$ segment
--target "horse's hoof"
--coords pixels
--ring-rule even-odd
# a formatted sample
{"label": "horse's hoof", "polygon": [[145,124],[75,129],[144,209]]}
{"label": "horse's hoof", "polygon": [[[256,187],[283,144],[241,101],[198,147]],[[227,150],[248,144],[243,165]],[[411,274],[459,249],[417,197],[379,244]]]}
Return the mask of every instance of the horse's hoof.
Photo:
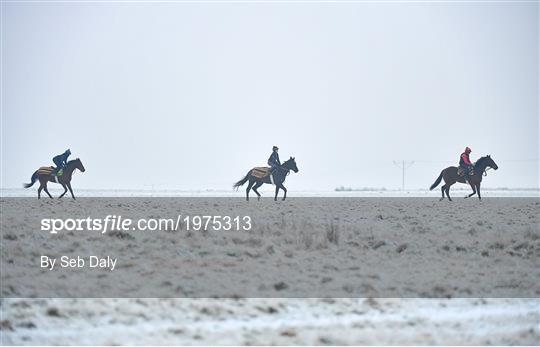
{"label": "horse's hoof", "polygon": [[443,201],[444,200],[444,196],[443,198],[440,198],[439,201]]}
{"label": "horse's hoof", "polygon": [[285,198],[282,198],[282,201],[285,201]]}

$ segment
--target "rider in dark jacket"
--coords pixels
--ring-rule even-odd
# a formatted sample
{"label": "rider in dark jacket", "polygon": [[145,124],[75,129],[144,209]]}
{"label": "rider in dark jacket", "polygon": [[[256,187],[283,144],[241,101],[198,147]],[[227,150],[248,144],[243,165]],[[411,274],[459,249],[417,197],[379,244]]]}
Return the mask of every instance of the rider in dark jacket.
{"label": "rider in dark jacket", "polygon": [[462,154],[461,153],[459,165],[464,171],[464,177],[467,182],[469,179],[470,172],[473,166],[472,162],[470,161],[469,154],[471,153],[471,149],[467,146]]}
{"label": "rider in dark jacket", "polygon": [[71,153],[70,149],[68,149],[63,153],[61,154],[56,156],[52,159],[56,167],[53,172],[54,175],[56,175],[60,169],[64,167],[67,163],[67,159],[71,154]]}
{"label": "rider in dark jacket", "polygon": [[276,168],[281,166],[281,164],[278,153],[279,148],[277,146],[273,146],[273,151],[268,160],[268,164],[270,167],[270,173],[273,173]]}

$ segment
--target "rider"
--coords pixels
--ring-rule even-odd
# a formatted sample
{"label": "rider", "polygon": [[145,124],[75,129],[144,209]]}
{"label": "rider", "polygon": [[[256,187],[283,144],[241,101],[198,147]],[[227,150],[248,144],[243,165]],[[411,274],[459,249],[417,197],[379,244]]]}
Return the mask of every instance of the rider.
{"label": "rider", "polygon": [[57,175],[60,169],[62,169],[67,163],[67,159],[71,154],[70,148],[69,150],[68,148],[65,152],[59,155],[55,156],[52,160],[56,166],[56,167],[53,171],[53,175]]}
{"label": "rider", "polygon": [[467,182],[468,182],[470,173],[470,170],[472,170],[473,166],[472,162],[470,161],[469,154],[471,153],[471,149],[467,146],[462,154],[461,153],[459,165],[463,170],[464,172],[464,177],[466,181]]}
{"label": "rider", "polygon": [[276,168],[281,166],[281,164],[278,153],[279,148],[277,146],[273,146],[272,151],[273,151],[268,160],[268,164],[270,167],[270,173],[273,173]]}

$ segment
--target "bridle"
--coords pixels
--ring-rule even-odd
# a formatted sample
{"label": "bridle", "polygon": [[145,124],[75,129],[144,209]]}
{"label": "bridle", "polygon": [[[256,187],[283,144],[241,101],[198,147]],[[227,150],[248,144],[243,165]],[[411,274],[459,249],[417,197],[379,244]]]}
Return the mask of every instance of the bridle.
{"label": "bridle", "polygon": [[[488,165],[486,165],[483,171],[482,175],[485,177],[487,176],[487,171],[491,169],[492,169],[492,167]],[[476,166],[477,163],[476,162],[474,166]]]}
{"label": "bridle", "polygon": [[286,175],[287,177],[290,173],[291,169],[284,167],[282,167],[280,168],[286,172]]}
{"label": "bridle", "polygon": [[290,175],[290,173],[291,169],[283,165],[282,164],[281,169],[282,169],[286,171],[286,176]]}

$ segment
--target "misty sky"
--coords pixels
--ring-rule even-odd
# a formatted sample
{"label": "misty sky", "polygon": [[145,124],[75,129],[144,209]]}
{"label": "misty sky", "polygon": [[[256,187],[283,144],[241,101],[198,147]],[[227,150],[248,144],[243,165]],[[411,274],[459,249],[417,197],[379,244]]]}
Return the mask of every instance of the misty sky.
{"label": "misty sky", "polygon": [[40,165],[52,165],[51,158],[69,148],[82,159],[87,171],[74,177],[74,188],[228,189],[252,167],[264,165],[273,145],[279,145],[282,160],[295,155],[301,172],[289,176],[286,183],[291,193],[295,190],[329,190],[339,186],[400,188],[402,172],[391,162],[402,159],[418,161],[408,171],[407,188],[429,187],[444,167],[456,164],[465,145],[473,148],[472,159],[490,153],[501,168],[484,179],[487,187],[538,187],[539,127],[539,3],[473,3],[302,3],[158,3],[2,3],[2,188],[20,187]]}

